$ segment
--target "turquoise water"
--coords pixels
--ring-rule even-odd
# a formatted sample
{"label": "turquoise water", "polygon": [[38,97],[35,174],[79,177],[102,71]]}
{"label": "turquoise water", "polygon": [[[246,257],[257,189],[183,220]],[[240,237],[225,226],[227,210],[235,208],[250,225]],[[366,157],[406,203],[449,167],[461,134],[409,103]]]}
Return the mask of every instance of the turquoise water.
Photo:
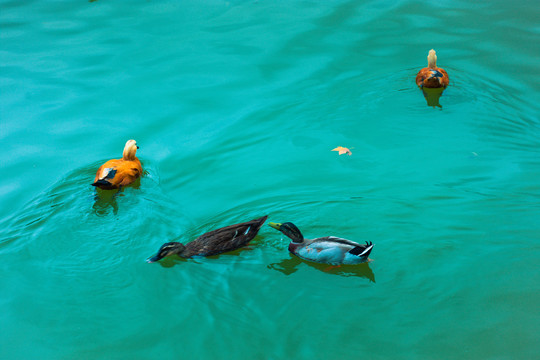
{"label": "turquoise water", "polygon": [[[402,1],[141,1],[119,2],[99,1],[0,1],[0,135],[2,151],[0,193],[0,329],[0,359],[12,359],[533,359],[540,351],[540,279],[537,262],[540,254],[540,64],[540,8],[536,2]],[[177,238],[184,243],[209,230],[266,215],[274,222],[294,221],[307,237],[331,235],[376,243],[369,264],[333,269],[303,262],[287,254],[288,239],[266,225],[248,248],[211,258],[191,260],[170,259],[154,265],[144,262],[164,242]],[[100,163],[120,156],[124,142],[132,137],[140,144],[139,156],[147,173],[138,188],[128,188],[118,196],[97,198],[90,184]],[[437,50],[439,65],[448,71],[451,81],[435,108],[428,105],[413,81],[431,48]],[[351,148],[352,157],[329,151],[339,145]]]}

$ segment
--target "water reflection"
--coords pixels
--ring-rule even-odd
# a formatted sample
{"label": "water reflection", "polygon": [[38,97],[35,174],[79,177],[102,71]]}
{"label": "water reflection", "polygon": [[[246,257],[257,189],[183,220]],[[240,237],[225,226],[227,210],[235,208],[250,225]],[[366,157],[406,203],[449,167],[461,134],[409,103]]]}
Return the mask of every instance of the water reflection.
{"label": "water reflection", "polygon": [[274,263],[267,266],[268,268],[279,271],[286,275],[290,275],[297,271],[300,265],[304,264],[311,267],[329,274],[344,276],[349,277],[349,276],[364,277],[373,282],[375,282],[375,276],[368,263],[364,263],[356,265],[347,265],[333,266],[331,265],[305,261],[296,256],[289,254],[289,258],[284,259],[278,263]]}
{"label": "water reflection", "polygon": [[118,210],[118,205],[116,199],[116,197],[119,192],[118,190],[106,190],[96,189],[96,193],[94,197],[95,202],[92,207],[96,215],[103,216],[107,215],[109,208],[112,208],[113,214],[117,216]]}
{"label": "water reflection", "polygon": [[[123,188],[111,190],[104,190],[96,187],[96,192],[94,198],[94,203],[92,207],[96,215],[101,216],[106,216],[111,208],[114,215],[117,215],[119,207],[116,198],[119,196],[124,196],[123,192],[124,190]],[[140,178],[128,186],[135,189],[140,189]]]}
{"label": "water reflection", "polygon": [[433,107],[437,107],[442,108],[442,107],[439,102],[439,98],[440,98],[444,90],[444,88],[427,88],[423,87],[422,91],[427,102],[427,105]]}
{"label": "water reflection", "polygon": [[178,264],[188,262],[189,260],[176,255],[173,255],[166,257],[150,265],[152,265],[156,264],[161,266],[165,268],[171,268]]}
{"label": "water reflection", "polygon": [[[244,247],[234,250],[223,253],[210,256],[205,256],[199,255],[193,256],[189,258],[185,258],[177,255],[173,255],[167,256],[158,261],[151,263],[152,265],[157,264],[165,268],[169,268],[183,263],[190,262],[197,264],[204,264],[207,260],[212,261],[218,259],[222,256],[234,256],[239,257],[241,252],[254,250],[248,246]],[[178,241],[183,237],[180,236],[170,241]],[[153,256],[153,254],[151,254],[147,259]]]}

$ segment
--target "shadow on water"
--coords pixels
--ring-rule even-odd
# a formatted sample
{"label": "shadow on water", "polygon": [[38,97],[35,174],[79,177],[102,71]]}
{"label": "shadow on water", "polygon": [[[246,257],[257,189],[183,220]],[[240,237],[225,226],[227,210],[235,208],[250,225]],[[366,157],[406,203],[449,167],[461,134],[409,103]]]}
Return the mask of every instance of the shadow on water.
{"label": "shadow on water", "polygon": [[[151,265],[158,265],[164,268],[171,268],[182,263],[185,263],[191,260],[187,259],[186,259],[176,255],[172,255],[164,258],[161,260],[154,263],[148,264]],[[150,254],[146,257],[148,258],[154,255],[155,253],[151,254]]]}
{"label": "shadow on water", "polygon": [[[117,197],[125,196],[123,192],[126,188],[116,189],[112,190],[105,190],[95,187],[95,201],[92,207],[95,212],[96,216],[106,216],[109,212],[110,209],[112,209],[114,215],[118,214],[119,207],[118,206]],[[128,188],[139,190],[140,188],[141,179],[139,178],[133,183],[127,187]],[[145,175],[149,174],[145,171]]]}
{"label": "shadow on water", "polygon": [[108,212],[110,207],[112,210],[114,215],[117,215],[119,207],[117,202],[116,197],[120,195],[120,190],[108,190],[96,189],[96,193],[94,199],[95,201],[92,207],[95,212],[97,216],[105,216]]}
{"label": "shadow on water", "polygon": [[[242,248],[236,250],[216,255],[206,257],[202,256],[196,256],[188,259],[175,255],[169,256],[162,259],[154,263],[148,265],[159,265],[165,268],[171,268],[177,265],[181,265],[186,263],[190,263],[201,264],[207,261],[214,261],[222,257],[225,259],[232,256],[239,256],[241,251],[249,251],[249,248]],[[150,255],[146,258],[148,258],[154,255],[155,253]]]}
{"label": "shadow on water", "polygon": [[368,263],[364,263],[356,265],[350,265],[332,266],[330,265],[304,261],[298,257],[289,254],[289,258],[284,259],[280,262],[271,264],[266,267],[280,272],[286,275],[290,275],[296,272],[302,264],[318,270],[328,274],[349,277],[362,277],[366,278],[371,282],[375,282],[375,276]]}
{"label": "shadow on water", "polygon": [[425,98],[428,106],[442,108],[442,105],[440,105],[439,100],[444,90],[443,88],[422,88],[422,91]]}

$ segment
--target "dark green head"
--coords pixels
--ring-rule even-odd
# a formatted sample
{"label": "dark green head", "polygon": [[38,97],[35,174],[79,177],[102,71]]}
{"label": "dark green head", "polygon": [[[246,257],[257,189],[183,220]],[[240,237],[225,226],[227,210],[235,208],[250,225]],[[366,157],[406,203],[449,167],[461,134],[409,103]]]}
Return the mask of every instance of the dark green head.
{"label": "dark green head", "polygon": [[294,242],[299,243],[303,242],[304,238],[302,234],[298,228],[292,223],[290,222],[282,223],[274,223],[270,222],[269,225],[275,229],[280,231]]}
{"label": "dark green head", "polygon": [[163,244],[158,251],[157,254],[147,259],[147,263],[152,263],[158,261],[167,256],[173,255],[177,254],[178,255],[182,253],[184,251],[185,247],[182,243],[176,242],[169,242],[164,244]]}

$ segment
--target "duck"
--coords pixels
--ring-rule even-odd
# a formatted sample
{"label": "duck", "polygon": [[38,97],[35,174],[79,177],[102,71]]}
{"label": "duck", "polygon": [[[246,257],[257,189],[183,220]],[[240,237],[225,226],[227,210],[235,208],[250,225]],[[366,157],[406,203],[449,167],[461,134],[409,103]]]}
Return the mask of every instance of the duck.
{"label": "duck", "polygon": [[291,222],[279,223],[269,222],[269,226],[281,232],[292,240],[288,248],[291,253],[305,260],[333,265],[351,265],[363,263],[369,261],[368,257],[374,246],[372,242],[366,242],[366,244],[362,244],[346,239],[333,236],[329,236],[312,239],[305,239],[298,227]]}
{"label": "duck", "polygon": [[446,88],[449,83],[449,78],[447,72],[443,69],[436,66],[437,56],[435,50],[431,49],[427,57],[428,61],[428,67],[422,68],[418,73],[416,77],[416,84],[421,88]]}
{"label": "duck", "polygon": [[146,262],[151,263],[156,262],[166,257],[173,255],[177,255],[183,258],[191,258],[195,256],[210,256],[235,250],[245,246],[255,237],[266,220],[268,216],[264,216],[257,219],[220,228],[203,234],[185,245],[179,242],[168,242],[163,244],[155,255],[148,258]]}
{"label": "duck", "polygon": [[110,159],[98,168],[94,181],[91,185],[106,190],[118,189],[132,183],[142,175],[142,167],[140,161],[136,156],[137,149],[139,149],[135,140],[130,139],[126,142],[121,159]]}

